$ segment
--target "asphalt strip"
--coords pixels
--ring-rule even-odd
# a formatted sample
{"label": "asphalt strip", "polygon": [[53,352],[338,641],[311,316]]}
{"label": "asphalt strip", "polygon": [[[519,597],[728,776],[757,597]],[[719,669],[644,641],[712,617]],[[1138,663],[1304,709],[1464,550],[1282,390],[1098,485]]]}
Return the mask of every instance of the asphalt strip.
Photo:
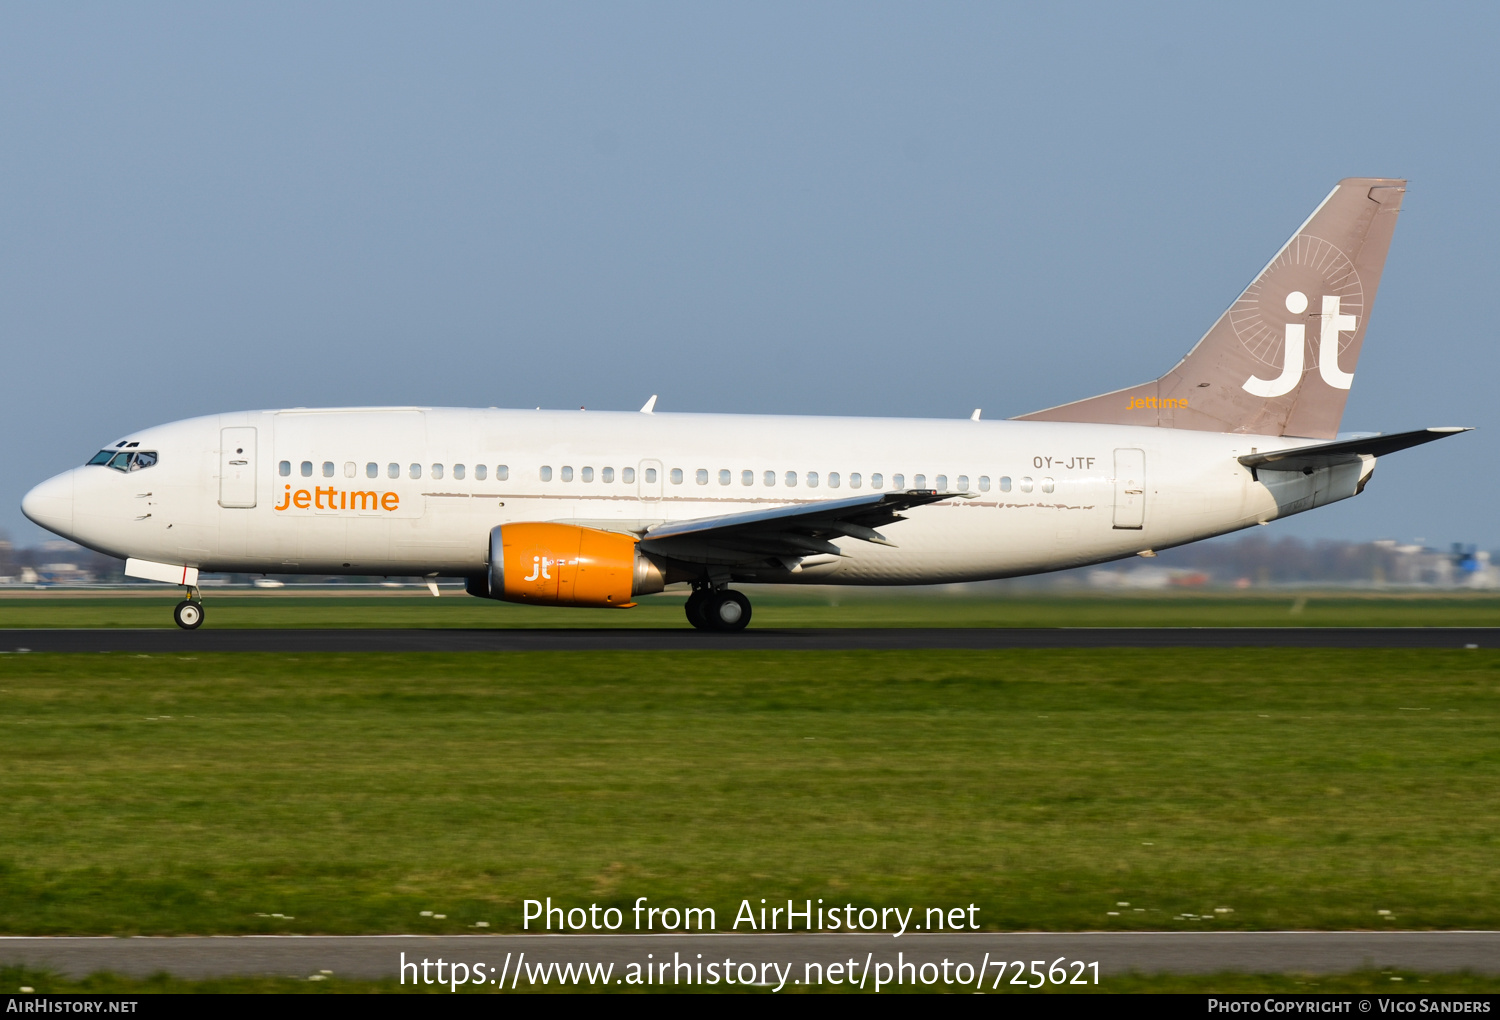
{"label": "asphalt strip", "polygon": [[168,629],[0,629],[0,652],[75,653],[292,652],[299,653],[519,651],[613,651],[736,650],[787,651],[1092,648],[1237,647],[1427,649],[1500,648],[1500,628],[1392,628],[844,628],[754,629],[732,634],[699,632],[687,629],[487,629],[230,629],[187,631]]}

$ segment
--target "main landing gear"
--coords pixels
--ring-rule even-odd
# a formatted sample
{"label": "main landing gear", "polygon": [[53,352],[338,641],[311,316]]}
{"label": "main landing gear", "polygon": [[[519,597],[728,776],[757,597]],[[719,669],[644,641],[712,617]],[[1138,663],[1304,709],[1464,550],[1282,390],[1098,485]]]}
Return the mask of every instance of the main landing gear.
{"label": "main landing gear", "polygon": [[748,598],[741,592],[729,589],[716,589],[700,588],[694,590],[687,600],[685,611],[689,621],[696,629],[728,632],[743,630],[749,623],[752,610]]}
{"label": "main landing gear", "polygon": [[187,630],[194,630],[200,627],[204,619],[204,609],[197,588],[189,588],[186,593],[187,597],[175,605],[173,612],[173,618],[178,627]]}

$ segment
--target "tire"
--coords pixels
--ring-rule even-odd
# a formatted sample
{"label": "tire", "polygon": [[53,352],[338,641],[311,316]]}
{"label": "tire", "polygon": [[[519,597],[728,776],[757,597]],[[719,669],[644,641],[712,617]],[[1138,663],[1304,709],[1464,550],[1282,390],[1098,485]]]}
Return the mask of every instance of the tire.
{"label": "tire", "polygon": [[685,613],[688,620],[693,627],[700,630],[710,629],[710,623],[705,613],[705,606],[710,593],[695,589],[689,596],[685,605]]}
{"label": "tire", "polygon": [[195,630],[201,626],[205,615],[202,603],[196,600],[183,600],[174,607],[173,618],[178,627],[187,630]]}
{"label": "tire", "polygon": [[704,615],[707,619],[710,629],[723,632],[735,632],[743,630],[749,623],[752,611],[750,602],[744,594],[736,590],[724,589],[713,594],[705,603]]}

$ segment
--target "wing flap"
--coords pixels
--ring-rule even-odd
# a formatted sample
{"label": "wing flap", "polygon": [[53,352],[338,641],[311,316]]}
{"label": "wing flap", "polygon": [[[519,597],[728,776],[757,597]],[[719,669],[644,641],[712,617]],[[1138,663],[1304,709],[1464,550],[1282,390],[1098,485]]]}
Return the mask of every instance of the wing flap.
{"label": "wing flap", "polygon": [[969,495],[931,490],[908,490],[787,505],[768,509],[662,524],[648,530],[642,538],[642,548],[670,555],[684,555],[697,559],[712,557],[716,549],[728,560],[742,560],[747,555],[773,558],[844,555],[830,539],[848,537],[886,546],[896,545],[875,529],[905,519],[901,513],[914,507]]}

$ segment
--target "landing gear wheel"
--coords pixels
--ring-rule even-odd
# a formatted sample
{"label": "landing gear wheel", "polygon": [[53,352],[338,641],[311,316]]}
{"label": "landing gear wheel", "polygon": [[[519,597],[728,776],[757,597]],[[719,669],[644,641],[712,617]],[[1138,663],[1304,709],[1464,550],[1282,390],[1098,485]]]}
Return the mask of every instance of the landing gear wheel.
{"label": "landing gear wheel", "polygon": [[747,597],[737,590],[725,589],[710,594],[705,602],[704,613],[710,629],[718,631],[733,632],[745,629],[751,619],[751,606]]}
{"label": "landing gear wheel", "polygon": [[693,627],[701,630],[710,628],[710,623],[705,613],[706,603],[711,593],[703,590],[694,590],[689,596],[685,605],[685,612],[688,620]]}
{"label": "landing gear wheel", "polygon": [[174,620],[179,627],[185,630],[194,630],[201,626],[205,615],[202,603],[196,600],[188,599],[180,602],[174,607],[173,614]]}

